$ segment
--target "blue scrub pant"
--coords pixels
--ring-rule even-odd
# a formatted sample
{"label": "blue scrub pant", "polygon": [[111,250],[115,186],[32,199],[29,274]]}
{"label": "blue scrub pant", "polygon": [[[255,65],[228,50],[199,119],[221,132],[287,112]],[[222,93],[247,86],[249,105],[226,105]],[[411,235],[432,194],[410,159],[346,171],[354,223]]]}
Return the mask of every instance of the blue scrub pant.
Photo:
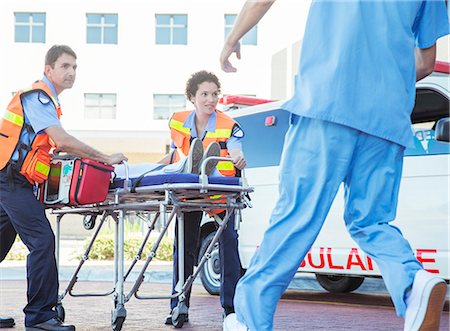
{"label": "blue scrub pant", "polygon": [[49,320],[57,316],[53,309],[57,302],[58,288],[58,277],[55,256],[55,238],[43,206],[36,198],[33,193],[33,188],[23,176],[13,171],[14,185],[9,184],[6,168],[0,172],[0,262],[5,258],[14,240],[17,233],[30,252],[27,258],[27,304],[23,310],[25,314],[25,326],[29,326]]}
{"label": "blue scrub pant", "polygon": [[[234,308],[233,302],[236,285],[241,275],[241,265],[238,250],[238,236],[237,232],[234,228],[234,213],[228,221],[227,225],[219,238],[219,251],[221,267],[221,280],[220,297],[222,308]],[[203,213],[200,210],[195,212],[189,212],[184,214],[185,224],[185,234],[184,238],[185,246],[185,267],[184,274],[186,280],[192,273],[198,257],[200,233],[200,225]],[[173,286],[172,293],[176,293],[175,288],[178,281],[178,251],[177,247],[178,243],[178,235],[177,226],[175,226],[175,238],[173,256]],[[178,305],[178,298],[172,298],[170,304],[171,310]],[[189,308],[190,300],[190,289],[186,296],[186,304]],[[218,214],[223,220],[225,212]]]}
{"label": "blue scrub pant", "polygon": [[345,190],[345,207],[344,218],[347,229],[354,240],[378,265],[399,316],[405,316],[405,292],[412,284],[415,274],[422,266],[416,259],[409,244],[402,235],[399,229],[389,224],[395,218],[402,167],[404,148],[399,145],[348,127],[329,122],[291,115],[291,124],[286,136],[280,167],[279,199],[272,213],[269,226],[266,231],[261,245],[251,261],[249,268],[238,284],[234,302],[238,320],[246,324],[250,330],[272,330],[276,305],[320,231],[340,185],[343,181]]}

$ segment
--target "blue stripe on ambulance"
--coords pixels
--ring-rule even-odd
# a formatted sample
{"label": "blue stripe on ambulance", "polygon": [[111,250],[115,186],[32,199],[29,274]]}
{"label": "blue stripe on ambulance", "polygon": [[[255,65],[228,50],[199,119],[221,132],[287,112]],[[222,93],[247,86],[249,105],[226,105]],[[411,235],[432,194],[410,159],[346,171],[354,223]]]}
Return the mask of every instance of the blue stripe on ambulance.
{"label": "blue stripe on ambulance", "polygon": [[[245,134],[242,144],[247,163],[247,168],[253,168],[273,166],[278,166],[280,162],[282,150],[284,142],[284,136],[288,128],[290,113],[281,109],[276,109],[269,111],[234,117],[238,121]],[[434,130],[416,130],[414,140],[414,146],[405,150],[405,156],[418,156],[444,154],[450,154],[450,144],[446,142],[435,141]],[[276,123],[272,126],[265,126],[265,119],[269,116],[276,116]]]}

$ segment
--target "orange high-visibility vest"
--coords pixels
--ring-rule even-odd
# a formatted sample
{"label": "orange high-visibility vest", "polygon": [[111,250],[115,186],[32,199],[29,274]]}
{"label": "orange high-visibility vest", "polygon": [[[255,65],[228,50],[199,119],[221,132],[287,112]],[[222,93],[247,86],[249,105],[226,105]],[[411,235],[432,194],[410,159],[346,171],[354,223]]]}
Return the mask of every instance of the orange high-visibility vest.
{"label": "orange high-visibility vest", "polygon": [[[231,136],[233,128],[237,123],[230,117],[217,110],[216,111],[217,118],[216,123],[216,130],[213,132],[207,132],[202,142],[205,150],[210,143],[215,142],[219,143],[221,149],[220,152],[220,156],[224,157],[228,156],[228,151],[226,146],[226,142]],[[189,128],[182,127],[184,123],[192,111],[182,111],[180,112],[175,112],[169,122],[169,125],[171,133],[171,138],[177,148],[181,150],[183,154],[187,156],[189,152],[191,137]],[[227,176],[235,176],[236,172],[233,163],[230,161],[218,161],[217,168],[222,175]],[[174,161],[180,160],[175,152],[175,157]]]}
{"label": "orange high-visibility vest", "polygon": [[[25,122],[22,100],[26,95],[37,92],[41,92],[48,96],[52,101],[56,109],[58,120],[61,115],[61,110],[49,87],[42,81],[37,81],[29,88],[17,92],[9,104],[4,117],[0,119],[0,170],[4,169],[9,163],[23,175],[24,175],[31,184],[40,183],[47,179],[50,168],[50,150],[56,146],[46,133],[36,134],[32,142],[28,145],[23,142],[19,142],[22,130],[29,130],[29,132],[34,132],[30,125]],[[16,149],[19,150],[19,159],[12,162],[11,158]]]}

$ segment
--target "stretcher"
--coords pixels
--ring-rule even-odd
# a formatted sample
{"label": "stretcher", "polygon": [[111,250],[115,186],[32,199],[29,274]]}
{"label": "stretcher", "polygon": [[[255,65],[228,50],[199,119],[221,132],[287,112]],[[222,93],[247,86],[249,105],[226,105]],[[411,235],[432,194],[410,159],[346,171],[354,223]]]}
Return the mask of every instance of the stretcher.
{"label": "stretcher", "polygon": [[[172,323],[174,327],[181,328],[187,318],[188,308],[185,303],[186,295],[200,271],[211,256],[212,251],[232,214],[235,213],[235,224],[229,226],[239,227],[241,210],[250,205],[248,194],[254,190],[246,183],[245,177],[209,177],[205,175],[206,164],[214,160],[230,160],[222,157],[209,157],[202,163],[200,175],[181,173],[153,175],[149,173],[136,178],[129,178],[128,166],[125,161],[125,177],[115,179],[110,186],[105,201],[87,205],[78,205],[50,204],[51,213],[56,215],[56,259],[59,267],[60,237],[60,224],[63,217],[70,214],[82,215],[85,229],[95,229],[96,217],[100,218],[91,240],[66,288],[59,294],[56,309],[59,318],[64,320],[65,314],[62,301],[67,294],[74,297],[91,296],[113,296],[113,308],[111,314],[111,326],[114,331],[121,330],[127,314],[125,305],[133,296],[138,299],[168,299],[178,297],[179,304],[173,311]],[[114,285],[108,293],[74,293],[74,287],[83,264],[89,259],[89,254],[103,225],[109,217],[115,221]],[[174,289],[176,293],[165,296],[145,296],[137,294],[144,279],[144,275],[172,221],[176,216],[178,220],[178,246],[179,282]],[[219,209],[227,211],[225,218],[214,217],[218,227],[214,238],[201,258],[193,275],[184,280],[184,231],[189,225],[184,222],[183,212],[200,211],[211,213]],[[130,213],[147,222],[148,228],[141,245],[129,268],[125,272],[124,263],[124,219]],[[148,256],[129,292],[124,292],[124,283],[139,260],[150,235],[157,221],[162,221],[162,229]]]}

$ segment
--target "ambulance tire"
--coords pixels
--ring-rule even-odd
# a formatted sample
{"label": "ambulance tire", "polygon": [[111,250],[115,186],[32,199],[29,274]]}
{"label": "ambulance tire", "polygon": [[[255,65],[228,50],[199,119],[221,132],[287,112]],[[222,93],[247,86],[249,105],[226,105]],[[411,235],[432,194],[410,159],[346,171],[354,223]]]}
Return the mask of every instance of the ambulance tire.
{"label": "ambulance tire", "polygon": [[[219,246],[218,241],[214,246],[214,248],[211,253],[211,258],[207,260],[200,272],[200,279],[204,287],[209,294],[214,295],[220,295],[220,278],[221,272],[219,250]],[[203,238],[201,244],[198,257],[199,263],[211,242],[216,232],[214,231]]]}
{"label": "ambulance tire", "polygon": [[335,275],[316,274],[316,278],[319,284],[326,290],[332,293],[346,293],[351,292],[359,288],[362,284],[364,280],[364,277],[355,277]]}

